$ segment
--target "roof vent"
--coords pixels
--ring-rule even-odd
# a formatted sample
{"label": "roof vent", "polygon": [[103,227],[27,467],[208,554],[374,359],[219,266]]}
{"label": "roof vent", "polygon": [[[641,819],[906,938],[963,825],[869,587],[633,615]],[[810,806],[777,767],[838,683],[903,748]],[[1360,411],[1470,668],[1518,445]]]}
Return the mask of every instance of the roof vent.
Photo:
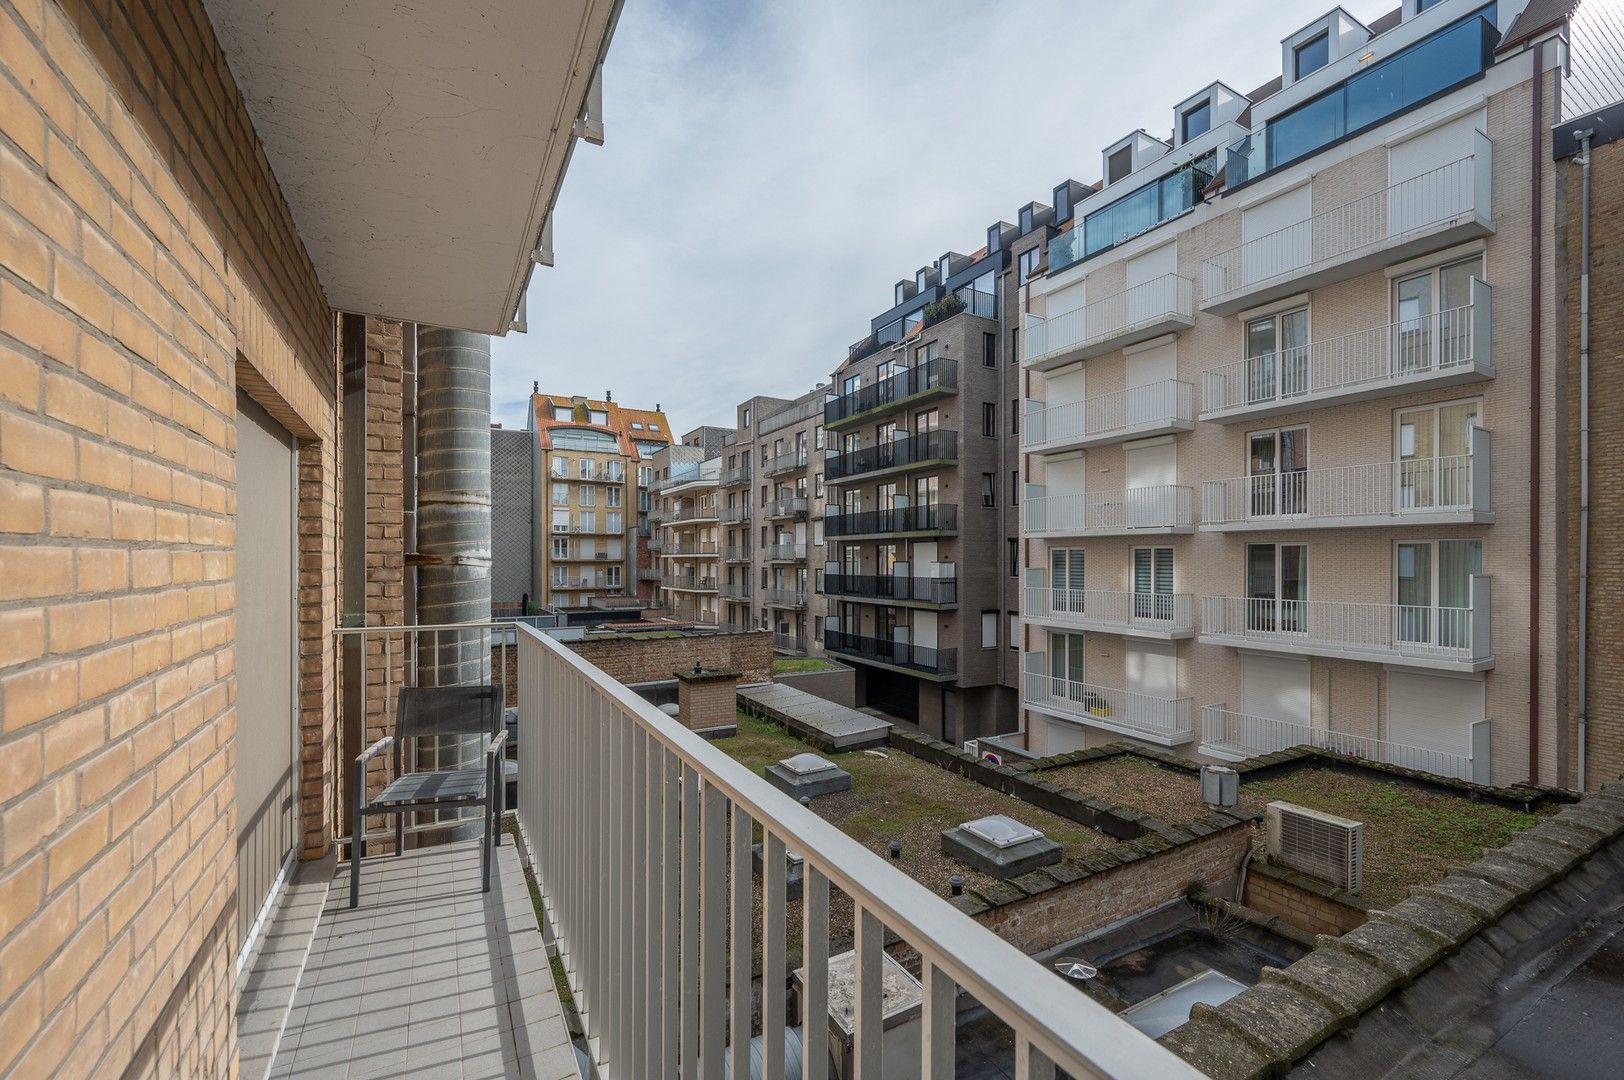
{"label": "roof vent", "polygon": [[782,760],[780,763],[785,769],[798,776],[803,776],[813,774],[835,768],[834,764],[823,757],[810,753],[802,753]]}
{"label": "roof vent", "polygon": [[1362,889],[1362,860],[1365,827],[1363,823],[1281,801],[1273,801],[1266,806],[1267,853],[1284,865],[1330,882],[1356,895]]}
{"label": "roof vent", "polygon": [[1042,838],[1041,832],[1004,815],[992,815],[964,823],[961,828],[966,832],[1000,849],[1006,849],[1025,842]]}

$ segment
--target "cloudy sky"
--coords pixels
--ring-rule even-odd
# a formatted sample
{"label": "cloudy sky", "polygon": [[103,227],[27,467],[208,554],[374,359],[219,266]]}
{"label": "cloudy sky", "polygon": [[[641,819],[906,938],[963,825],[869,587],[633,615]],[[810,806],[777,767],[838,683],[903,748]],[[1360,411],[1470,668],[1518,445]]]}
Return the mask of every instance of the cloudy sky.
{"label": "cloudy sky", "polygon": [[[1138,127],[1165,138],[1175,103],[1219,78],[1243,93],[1279,73],[1279,40],[1332,6],[1327,0],[1029,0],[991,3],[960,0],[626,0],[605,72],[606,145],[578,145],[554,218],[555,267],[536,271],[529,300],[529,331],[496,342],[492,410],[506,426],[523,426],[525,397],[534,379],[547,391],[601,395],[606,388],[628,406],[664,406],[678,434],[704,423],[732,424],[734,403],[756,393],[790,397],[823,380],[890,300],[892,284],[948,249],[969,253],[984,244],[985,228],[1032,199],[1047,203],[1060,180],[1095,181],[1102,147]],[[1344,6],[1367,21],[1396,5],[1396,0],[1351,0]]]}

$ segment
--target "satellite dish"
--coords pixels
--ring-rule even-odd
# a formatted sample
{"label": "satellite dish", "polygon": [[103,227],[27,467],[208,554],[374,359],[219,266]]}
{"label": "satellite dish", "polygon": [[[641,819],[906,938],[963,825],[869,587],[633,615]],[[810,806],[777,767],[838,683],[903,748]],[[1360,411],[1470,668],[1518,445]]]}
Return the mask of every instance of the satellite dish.
{"label": "satellite dish", "polygon": [[1002,765],[1003,763],[1001,756],[994,752],[990,751],[984,751],[981,759],[993,765]]}
{"label": "satellite dish", "polygon": [[1095,978],[1098,973],[1097,969],[1093,966],[1071,957],[1065,957],[1054,963],[1055,968],[1062,976],[1075,981],[1085,981]]}

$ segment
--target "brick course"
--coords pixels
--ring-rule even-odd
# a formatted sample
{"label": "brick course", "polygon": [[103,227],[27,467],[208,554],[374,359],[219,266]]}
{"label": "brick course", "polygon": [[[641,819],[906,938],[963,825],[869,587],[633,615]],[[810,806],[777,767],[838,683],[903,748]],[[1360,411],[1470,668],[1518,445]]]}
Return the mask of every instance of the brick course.
{"label": "brick course", "polygon": [[568,646],[605,672],[609,677],[628,684],[671,680],[676,669],[691,669],[695,662],[708,669],[738,671],[741,683],[763,682],[771,679],[772,655],[771,634],[763,631],[738,634],[697,635],[690,637],[645,639],[623,638],[567,642]]}

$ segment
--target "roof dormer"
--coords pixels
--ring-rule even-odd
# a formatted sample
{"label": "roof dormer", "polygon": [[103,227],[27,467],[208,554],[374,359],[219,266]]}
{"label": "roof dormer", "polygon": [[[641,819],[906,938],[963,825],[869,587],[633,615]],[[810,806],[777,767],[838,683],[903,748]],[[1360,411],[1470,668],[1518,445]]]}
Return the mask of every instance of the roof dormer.
{"label": "roof dormer", "polygon": [[949,251],[942,254],[936,262],[936,269],[939,281],[945,282],[954,274],[965,267],[971,261],[964,255],[957,252]]}
{"label": "roof dormer", "polygon": [[919,290],[914,280],[903,279],[897,282],[894,287],[894,303],[899,305],[916,295]]}
{"label": "roof dormer", "polygon": [[1007,249],[1009,245],[1016,236],[1015,227],[1009,222],[999,221],[987,226],[987,249],[989,253]]}
{"label": "roof dormer", "polygon": [[1173,148],[1199,138],[1207,132],[1239,118],[1249,103],[1244,96],[1221,82],[1215,82],[1177,105],[1174,111]]}
{"label": "roof dormer", "polygon": [[1075,206],[1090,194],[1089,187],[1069,178],[1053,189],[1053,204],[1056,224],[1072,219]]}
{"label": "roof dormer", "polygon": [[1102,151],[1102,172],[1107,187],[1127,177],[1137,170],[1166,154],[1170,149],[1169,145],[1140,129],[1132,133]]}
{"label": "roof dormer", "polygon": [[1054,211],[1051,207],[1035,202],[1030,202],[1021,208],[1018,214],[1018,226],[1020,235],[1024,236],[1037,228],[1054,223],[1055,219]]}
{"label": "roof dormer", "polygon": [[1371,30],[1342,8],[1338,7],[1282,40],[1282,87],[1288,87],[1297,81],[1363,47],[1371,38]]}

